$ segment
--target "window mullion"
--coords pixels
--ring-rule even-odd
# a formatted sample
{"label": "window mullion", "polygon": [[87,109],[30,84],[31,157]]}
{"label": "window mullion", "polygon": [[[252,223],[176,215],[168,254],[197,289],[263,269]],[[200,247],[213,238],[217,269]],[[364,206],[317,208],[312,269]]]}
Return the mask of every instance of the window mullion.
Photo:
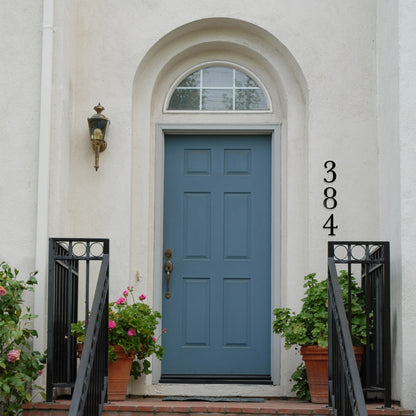
{"label": "window mullion", "polygon": [[200,72],[200,87],[199,96],[200,94],[199,101],[199,106],[201,112],[202,110],[202,93],[203,77],[203,69],[201,69]]}
{"label": "window mullion", "polygon": [[234,112],[235,110],[235,86],[236,72],[234,68],[233,71],[233,78],[232,95],[232,108]]}

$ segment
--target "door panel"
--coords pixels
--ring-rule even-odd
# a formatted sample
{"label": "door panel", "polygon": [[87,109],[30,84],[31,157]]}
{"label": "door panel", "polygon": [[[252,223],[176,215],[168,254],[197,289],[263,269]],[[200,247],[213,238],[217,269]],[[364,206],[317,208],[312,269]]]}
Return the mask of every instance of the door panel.
{"label": "door panel", "polygon": [[[246,376],[250,378],[270,376],[271,296],[270,290],[271,210],[271,140],[269,135],[232,136],[202,135],[166,135],[165,141],[164,224],[164,249],[172,249],[173,270],[170,276],[170,298],[163,297],[163,326],[168,329],[163,338],[165,353],[162,363],[162,381],[183,376],[199,378],[209,377]],[[164,291],[168,290],[164,279]]]}

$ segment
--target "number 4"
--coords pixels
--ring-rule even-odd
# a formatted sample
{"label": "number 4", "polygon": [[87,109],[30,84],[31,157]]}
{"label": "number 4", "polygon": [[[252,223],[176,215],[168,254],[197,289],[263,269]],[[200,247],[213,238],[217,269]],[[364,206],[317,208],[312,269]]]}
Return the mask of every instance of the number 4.
{"label": "number 4", "polygon": [[323,229],[327,229],[330,230],[330,231],[328,235],[331,236],[335,236],[334,230],[338,228],[338,226],[336,225],[334,225],[334,214],[331,214],[328,218],[324,225],[323,224]]}

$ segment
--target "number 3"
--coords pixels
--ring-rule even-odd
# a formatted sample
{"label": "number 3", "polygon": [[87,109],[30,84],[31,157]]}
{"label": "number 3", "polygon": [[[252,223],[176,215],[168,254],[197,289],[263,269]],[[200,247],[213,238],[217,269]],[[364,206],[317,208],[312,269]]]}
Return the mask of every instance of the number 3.
{"label": "number 3", "polygon": [[336,164],[334,161],[330,160],[329,160],[325,162],[324,166],[327,170],[327,173],[332,175],[330,179],[324,178],[324,181],[327,183],[331,183],[335,181],[337,176],[335,171],[334,170],[336,166]]}

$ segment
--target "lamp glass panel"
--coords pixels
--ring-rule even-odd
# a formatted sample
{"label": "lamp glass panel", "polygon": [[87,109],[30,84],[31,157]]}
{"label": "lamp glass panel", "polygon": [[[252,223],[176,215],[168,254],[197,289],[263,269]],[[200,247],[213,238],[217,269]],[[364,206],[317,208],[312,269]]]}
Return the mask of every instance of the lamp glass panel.
{"label": "lamp glass panel", "polygon": [[[106,129],[109,122],[109,121],[105,119],[96,118],[92,118],[88,120],[88,122],[90,130],[90,134],[91,138],[93,138],[103,140],[105,139]],[[99,128],[100,132],[96,131]]]}

